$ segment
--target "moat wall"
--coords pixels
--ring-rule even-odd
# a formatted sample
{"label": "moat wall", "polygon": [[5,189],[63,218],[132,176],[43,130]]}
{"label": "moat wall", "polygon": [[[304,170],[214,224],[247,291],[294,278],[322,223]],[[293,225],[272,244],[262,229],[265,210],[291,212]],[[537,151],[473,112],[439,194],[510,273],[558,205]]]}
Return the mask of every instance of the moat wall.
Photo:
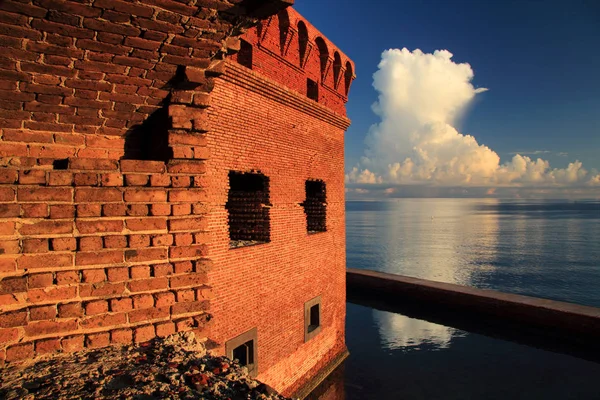
{"label": "moat wall", "polygon": [[[538,345],[546,340],[560,341],[563,347],[584,347],[589,351],[598,351],[597,338],[600,333],[600,309],[588,306],[476,288],[391,274],[368,270],[347,269],[348,298],[363,305],[371,302],[375,308],[384,305],[392,312],[395,306],[404,304],[408,312],[427,310],[430,315],[449,313],[444,319],[443,323],[463,323],[469,330],[469,326],[487,325],[489,332],[509,330],[526,334],[537,338]],[[469,319],[477,320],[478,324],[468,322]],[[528,343],[536,345],[535,338]]]}

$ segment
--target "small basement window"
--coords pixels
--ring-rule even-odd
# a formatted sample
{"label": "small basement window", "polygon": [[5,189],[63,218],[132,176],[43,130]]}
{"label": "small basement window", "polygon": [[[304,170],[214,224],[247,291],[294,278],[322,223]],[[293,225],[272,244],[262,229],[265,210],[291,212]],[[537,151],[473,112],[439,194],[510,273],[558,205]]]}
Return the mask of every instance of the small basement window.
{"label": "small basement window", "polygon": [[321,296],[319,296],[305,303],[305,342],[311,339],[318,334],[321,330]]}
{"label": "small basement window", "polygon": [[254,348],[254,341],[250,340],[240,345],[232,350],[233,359],[237,359],[242,366],[246,366],[250,364],[254,364],[253,350]]}
{"label": "small basement window", "polygon": [[226,356],[232,360],[237,360],[241,366],[245,366],[252,377],[256,376],[258,372],[257,347],[257,331],[255,327],[253,329],[236,337],[236,338],[230,340],[225,343],[226,352]]}
{"label": "small basement window", "polygon": [[241,39],[241,44],[239,52],[237,54],[237,60],[239,64],[244,66],[252,70],[253,62],[253,50],[251,44]]}
{"label": "small basement window", "polygon": [[321,180],[307,180],[305,183],[306,195],[306,200],[302,203],[306,216],[308,234],[326,231],[326,190],[325,183]]}
{"label": "small basement window", "polygon": [[228,213],[230,248],[234,248],[270,242],[270,219],[269,210],[271,206],[269,202],[269,178],[260,173],[246,173],[234,171],[230,171],[229,176],[229,183],[230,187],[226,207]]}
{"label": "small basement window", "polygon": [[318,102],[318,83],[308,78],[307,79],[307,97],[313,100]]}

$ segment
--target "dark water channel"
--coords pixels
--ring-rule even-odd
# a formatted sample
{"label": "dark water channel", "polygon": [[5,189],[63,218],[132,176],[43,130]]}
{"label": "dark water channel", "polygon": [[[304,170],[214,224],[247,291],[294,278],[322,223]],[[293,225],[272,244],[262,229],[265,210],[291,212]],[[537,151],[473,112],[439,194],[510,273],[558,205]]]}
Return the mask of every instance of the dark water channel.
{"label": "dark water channel", "polygon": [[349,303],[347,311],[347,345],[351,355],[308,399],[332,400],[353,399],[600,399],[600,364],[569,355],[466,331],[394,313],[382,311]]}

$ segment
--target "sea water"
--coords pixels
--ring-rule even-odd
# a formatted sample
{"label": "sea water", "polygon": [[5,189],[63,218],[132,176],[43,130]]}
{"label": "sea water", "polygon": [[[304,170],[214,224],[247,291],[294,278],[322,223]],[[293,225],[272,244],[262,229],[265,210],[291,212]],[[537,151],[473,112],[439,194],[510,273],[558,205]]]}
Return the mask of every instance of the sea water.
{"label": "sea water", "polygon": [[[377,202],[347,202],[346,207],[347,245],[347,266],[353,268],[369,269],[444,282],[497,290],[600,307],[600,202],[506,201],[489,199],[399,199]],[[332,377],[332,383],[322,400],[357,399],[600,399],[600,389],[596,383],[600,373],[600,364],[567,354],[498,338],[493,334],[474,333],[426,320],[373,309],[348,303],[345,340],[351,355]]]}
{"label": "sea water", "polygon": [[600,307],[600,202],[528,201],[507,201],[492,199],[397,199],[379,202],[346,202],[347,266],[351,268],[369,269],[437,281],[527,295]]}

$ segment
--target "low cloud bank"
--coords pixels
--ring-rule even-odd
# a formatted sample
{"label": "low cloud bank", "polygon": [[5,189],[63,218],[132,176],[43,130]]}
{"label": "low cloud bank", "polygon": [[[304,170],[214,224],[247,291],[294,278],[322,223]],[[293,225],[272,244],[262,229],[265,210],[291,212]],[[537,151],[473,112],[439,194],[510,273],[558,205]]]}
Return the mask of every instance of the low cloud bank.
{"label": "low cloud bank", "polygon": [[[566,168],[552,168],[547,160],[516,153],[509,162],[501,164],[499,155],[487,146],[478,143],[473,136],[460,133],[455,127],[457,121],[477,94],[488,90],[484,88],[476,88],[471,84],[474,74],[470,65],[466,63],[458,64],[452,61],[452,54],[446,50],[439,50],[429,55],[419,50],[410,51],[405,48],[384,51],[378,70],[374,75],[373,85],[379,93],[379,100],[371,107],[382,121],[372,126],[367,136],[365,154],[360,161],[346,176],[346,182],[360,186],[372,184],[389,186],[423,184],[444,187],[572,187],[600,187],[600,174],[595,170],[586,170],[580,161],[570,162]],[[529,155],[544,154],[531,151]]]}

